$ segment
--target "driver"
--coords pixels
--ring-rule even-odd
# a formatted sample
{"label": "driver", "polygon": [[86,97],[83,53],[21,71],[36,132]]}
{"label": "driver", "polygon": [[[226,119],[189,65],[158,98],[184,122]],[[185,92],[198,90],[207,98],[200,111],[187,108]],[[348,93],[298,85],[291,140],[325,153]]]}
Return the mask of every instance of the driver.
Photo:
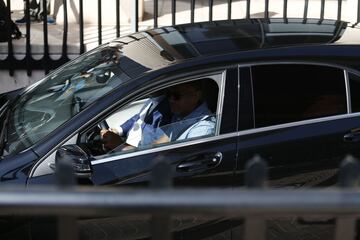
{"label": "driver", "polygon": [[[170,87],[166,91],[166,96],[162,96],[150,99],[140,111],[140,112],[121,125],[120,131],[117,132],[111,129],[107,130],[102,130],[101,133],[105,147],[111,150],[122,144],[122,150],[126,150],[132,148],[152,145],[190,138],[213,134],[215,130],[215,120],[208,117],[212,114],[203,98],[202,81],[198,80],[196,81],[188,82]],[[126,135],[126,140],[121,139]]]}
{"label": "driver", "polygon": [[101,134],[105,148],[112,150],[121,145],[123,146],[123,150],[141,146],[149,145],[157,141],[166,141],[166,139],[160,140],[164,134],[159,127],[170,123],[171,119],[171,114],[169,104],[164,95],[152,98],[147,101],[138,113],[133,116],[120,126],[119,130],[111,129],[102,129]]}

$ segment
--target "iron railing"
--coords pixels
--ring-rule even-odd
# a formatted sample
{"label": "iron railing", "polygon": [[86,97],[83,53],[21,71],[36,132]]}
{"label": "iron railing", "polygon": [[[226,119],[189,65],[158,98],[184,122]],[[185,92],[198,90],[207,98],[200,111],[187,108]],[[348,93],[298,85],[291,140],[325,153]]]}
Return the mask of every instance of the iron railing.
{"label": "iron railing", "polygon": [[77,239],[77,228],[76,222],[79,217],[106,217],[122,216],[125,220],[131,215],[150,215],[151,233],[152,239],[163,240],[172,240],[171,217],[177,215],[185,216],[190,215],[206,220],[215,216],[230,219],[244,219],[243,225],[244,233],[243,240],[266,240],[267,220],[282,217],[295,219],[312,216],[335,220],[335,240],[346,240],[355,239],[356,233],[356,223],[360,215],[360,193],[357,188],[360,178],[360,164],[351,157],[345,158],[340,166],[338,187],[330,189],[296,190],[271,190],[266,188],[267,172],[267,166],[265,161],[258,157],[253,157],[246,166],[246,172],[245,181],[247,188],[226,190],[222,189],[173,189],[172,184],[171,167],[164,159],[157,162],[152,171],[150,189],[142,189],[86,188],[75,188],[71,162],[58,162],[56,166],[56,173],[59,185],[55,188],[41,187],[24,191],[23,189],[2,187],[0,193],[0,216],[56,216],[58,220],[58,240]]}
{"label": "iron railing", "polygon": [[[25,12],[26,20],[26,27],[25,56],[20,59],[14,56],[14,51],[13,40],[9,40],[7,44],[7,53],[1,53],[7,57],[0,61],[0,69],[4,70],[9,70],[10,75],[13,76],[15,70],[22,69],[26,69],[29,77],[34,69],[43,70],[47,73],[51,70],[61,65],[69,60],[68,47],[68,33],[69,29],[67,0],[63,0],[64,23],[62,28],[63,34],[61,57],[58,59],[53,59],[49,51],[48,32],[48,28],[47,21],[43,21],[43,55],[41,59],[36,59],[32,56],[31,51],[32,46],[30,37],[32,29],[30,22],[29,5],[30,0],[25,0],[26,8]],[[153,27],[159,27],[159,2],[166,1],[171,1],[171,25],[177,24],[177,4],[182,0],[153,0]],[[84,0],[78,0],[79,12],[79,50],[78,54],[86,52],[86,45],[84,39]],[[102,7],[105,1],[99,0],[97,2],[98,15],[97,34],[97,44],[101,44],[104,42],[102,17]],[[139,29],[139,0],[133,0],[133,11],[131,25],[132,31],[137,32]],[[116,0],[114,8],[115,14],[115,37],[120,37],[120,31],[121,27],[120,20],[120,6],[121,0]],[[187,0],[191,3],[189,7],[190,13],[190,18],[188,22],[195,23],[195,12],[196,0]],[[233,19],[232,12],[237,10],[232,8],[235,1],[229,0],[223,0],[227,5],[227,19]],[[209,13],[208,14],[208,20],[213,22],[215,0],[208,0]],[[264,18],[270,18],[269,11],[271,5],[275,1],[264,0]],[[320,13],[320,20],[324,20],[325,14],[326,4],[333,1],[321,0]],[[288,0],[283,0],[283,11],[282,16],[286,22],[288,18],[288,11],[289,7]],[[245,18],[251,18],[251,11],[253,2],[250,0],[246,0],[246,9]],[[304,0],[303,17],[304,21],[308,20],[309,4],[309,0]],[[337,19],[342,20],[342,10],[343,0],[337,0]],[[360,5],[358,2],[357,11],[356,24],[360,23]],[[11,0],[6,0],[10,16]],[[44,0],[44,5],[46,4]]]}

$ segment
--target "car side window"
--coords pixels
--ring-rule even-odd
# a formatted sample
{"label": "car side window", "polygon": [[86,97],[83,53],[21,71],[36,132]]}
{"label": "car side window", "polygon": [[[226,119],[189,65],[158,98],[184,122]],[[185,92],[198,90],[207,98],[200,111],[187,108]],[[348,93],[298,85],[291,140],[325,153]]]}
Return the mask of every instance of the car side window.
{"label": "car side window", "polygon": [[347,113],[346,90],[344,74],[344,70],[326,66],[291,64],[280,64],[278,65],[264,65],[252,67],[252,77],[253,85],[254,105],[255,127],[262,127],[293,122],[304,120],[324,117]]}
{"label": "car side window", "polygon": [[[105,119],[99,124],[98,128],[102,128],[100,131],[100,139],[94,143],[102,146],[93,146],[94,142],[87,142],[88,137],[83,137],[84,144],[90,148],[94,147],[95,151],[91,151],[94,156],[115,155],[179,143],[201,138],[212,136],[216,134],[219,117],[217,115],[219,88],[218,82],[210,78],[205,78],[192,81],[188,81],[170,86],[156,91],[133,101]],[[86,135],[91,137],[92,133],[86,133]]]}
{"label": "car side window", "polygon": [[349,73],[349,80],[350,86],[351,104],[351,112],[360,112],[360,78],[359,76],[352,73]]}

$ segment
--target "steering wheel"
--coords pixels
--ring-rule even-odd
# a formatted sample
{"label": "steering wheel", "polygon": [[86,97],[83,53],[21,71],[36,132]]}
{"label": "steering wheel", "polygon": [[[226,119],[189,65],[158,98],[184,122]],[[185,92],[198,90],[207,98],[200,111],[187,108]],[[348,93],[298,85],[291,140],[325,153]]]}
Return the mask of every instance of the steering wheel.
{"label": "steering wheel", "polygon": [[91,152],[91,154],[97,156],[97,155],[101,155],[107,153],[107,151],[104,146],[103,141],[101,137],[101,130],[104,129],[109,129],[109,126],[105,120],[104,120],[101,122],[90,131],[86,136],[86,144],[89,149]]}

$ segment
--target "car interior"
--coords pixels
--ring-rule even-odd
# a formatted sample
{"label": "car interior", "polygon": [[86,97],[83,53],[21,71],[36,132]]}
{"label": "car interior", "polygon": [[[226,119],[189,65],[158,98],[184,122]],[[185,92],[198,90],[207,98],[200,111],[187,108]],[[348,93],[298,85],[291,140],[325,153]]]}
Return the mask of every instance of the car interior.
{"label": "car interior", "polygon": [[[101,156],[105,154],[118,154],[123,152],[136,151],[165,145],[170,143],[166,143],[152,144],[152,145],[128,149],[124,149],[122,145],[115,149],[110,151],[104,147],[104,143],[100,133],[101,129],[112,129],[119,133],[119,126],[136,114],[140,112],[149,99],[160,96],[166,95],[167,88],[161,89],[142,96],[135,99],[125,106],[116,111],[101,122],[91,130],[80,135],[80,145],[86,149],[88,149],[92,156]],[[210,78],[205,78],[197,80],[201,82],[203,98],[212,114],[205,120],[213,122],[216,125],[219,91],[219,86],[217,82]],[[171,128],[179,128],[186,123],[180,121],[161,126],[161,130],[165,131]],[[181,141],[187,141],[190,139],[185,139]],[[122,138],[125,142],[125,137]],[[200,119],[196,120],[200,122]],[[176,86],[173,85],[169,87]]]}

